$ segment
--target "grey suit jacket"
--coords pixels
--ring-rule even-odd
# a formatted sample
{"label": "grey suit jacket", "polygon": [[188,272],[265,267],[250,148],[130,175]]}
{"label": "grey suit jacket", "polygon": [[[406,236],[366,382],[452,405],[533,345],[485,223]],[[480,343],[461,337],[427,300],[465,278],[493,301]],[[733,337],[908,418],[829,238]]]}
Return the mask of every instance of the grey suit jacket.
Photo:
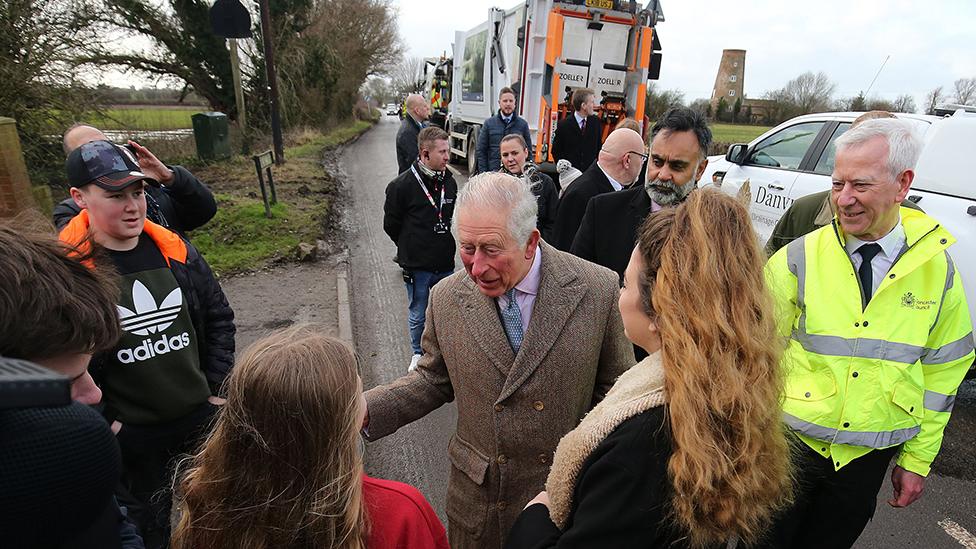
{"label": "grey suit jacket", "polygon": [[459,423],[448,447],[451,464],[447,506],[452,547],[499,547],[523,506],[542,489],[557,442],[604,396],[619,375],[633,364],[633,352],[625,336],[617,307],[618,281],[614,272],[558,250],[543,242],[540,287],[520,351],[515,355],[505,335],[495,300],[484,296],[463,270],[445,279],[432,288],[422,343],[424,354],[416,370],[387,385],[366,392],[369,415],[368,439],[376,440],[457,398]]}

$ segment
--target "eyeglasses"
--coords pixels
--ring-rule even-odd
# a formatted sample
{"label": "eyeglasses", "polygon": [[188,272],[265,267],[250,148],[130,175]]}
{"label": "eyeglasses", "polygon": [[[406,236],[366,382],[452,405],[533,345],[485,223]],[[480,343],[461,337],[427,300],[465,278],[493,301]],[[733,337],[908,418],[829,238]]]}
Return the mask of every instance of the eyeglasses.
{"label": "eyeglasses", "polygon": [[[646,161],[649,157],[649,156],[650,155],[635,151],[630,151],[624,154],[635,154],[641,157],[642,159]],[[617,154],[612,152],[605,149],[601,149],[601,152],[605,152],[609,154]]]}

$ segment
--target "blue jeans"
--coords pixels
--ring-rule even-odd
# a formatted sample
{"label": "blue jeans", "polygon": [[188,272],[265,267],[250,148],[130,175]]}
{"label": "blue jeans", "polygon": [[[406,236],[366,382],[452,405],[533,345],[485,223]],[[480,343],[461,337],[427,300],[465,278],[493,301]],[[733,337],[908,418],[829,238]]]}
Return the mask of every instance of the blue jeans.
{"label": "blue jeans", "polygon": [[[425,323],[425,316],[430,290],[436,283],[452,274],[454,270],[437,272],[417,270],[405,271],[405,284],[408,300],[408,324],[413,354],[422,354],[421,345],[421,338]],[[408,274],[411,280],[407,280]]]}

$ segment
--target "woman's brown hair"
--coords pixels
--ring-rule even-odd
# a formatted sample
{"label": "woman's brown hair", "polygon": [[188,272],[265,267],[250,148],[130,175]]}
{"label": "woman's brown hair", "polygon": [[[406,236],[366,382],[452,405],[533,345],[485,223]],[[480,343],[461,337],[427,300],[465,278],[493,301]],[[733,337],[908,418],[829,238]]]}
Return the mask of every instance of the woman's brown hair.
{"label": "woman's brown hair", "polygon": [[780,418],[782,382],[779,364],[781,345],[774,328],[773,304],[766,287],[763,271],[764,260],[745,208],[733,198],[713,190],[697,190],[680,207],[662,210],[647,217],[637,243],[643,266],[638,284],[643,300],[660,332],[673,449],[668,468],[672,489],[672,519],[679,530],[686,533],[692,547],[723,543],[735,535],[748,545],[760,538],[774,513],[790,501],[792,494],[788,445]]}
{"label": "woman's brown hair", "polygon": [[227,403],[221,408],[213,430],[198,453],[183,464],[186,471],[175,492],[180,496],[181,517],[172,539],[173,549],[261,549],[303,547],[328,548],[364,548],[367,525],[362,492],[363,462],[357,439],[361,420],[361,390],[355,355],[346,344],[307,325],[297,325],[269,335],[249,346],[227,380]]}

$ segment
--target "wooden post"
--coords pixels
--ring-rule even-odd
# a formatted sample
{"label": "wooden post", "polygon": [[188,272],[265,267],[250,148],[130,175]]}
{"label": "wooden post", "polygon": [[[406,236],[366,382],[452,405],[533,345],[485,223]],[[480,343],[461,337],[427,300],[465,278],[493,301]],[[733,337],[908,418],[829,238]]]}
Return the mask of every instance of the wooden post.
{"label": "wooden post", "polygon": [[279,110],[280,104],[274,59],[273,36],[270,19],[270,10],[268,0],[260,0],[261,24],[262,35],[265,53],[266,70],[271,99],[271,124],[274,153],[274,162],[279,165],[285,162],[280,115]]}
{"label": "wooden post", "polygon": [[242,135],[243,154],[249,154],[249,141],[247,135],[248,130],[247,123],[247,119],[240,69],[237,38],[229,38],[228,42],[233,80],[235,91],[235,100],[237,112],[237,123]]}

